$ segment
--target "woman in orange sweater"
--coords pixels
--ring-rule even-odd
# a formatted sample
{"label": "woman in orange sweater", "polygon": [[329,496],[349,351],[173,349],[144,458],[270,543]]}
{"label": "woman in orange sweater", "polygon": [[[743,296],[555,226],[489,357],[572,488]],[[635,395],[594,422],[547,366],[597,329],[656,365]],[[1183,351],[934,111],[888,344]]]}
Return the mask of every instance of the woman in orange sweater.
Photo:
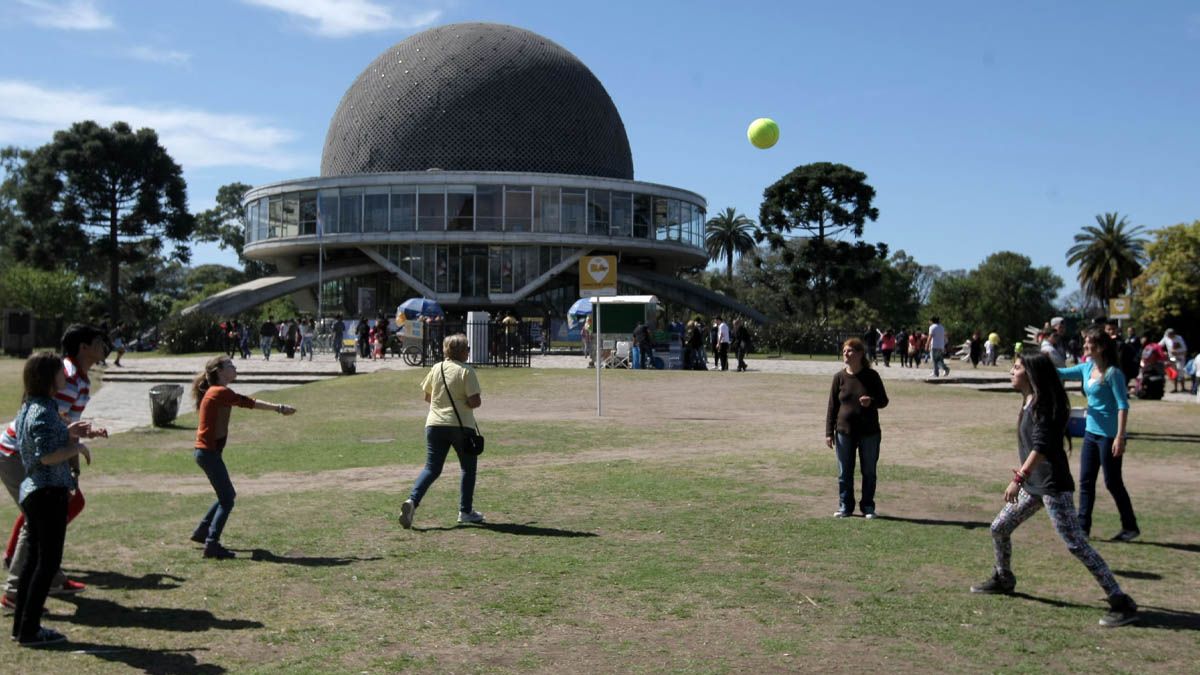
{"label": "woman in orange sweater", "polygon": [[199,413],[199,421],[194,453],[195,461],[204,471],[216,493],[217,499],[191,535],[191,540],[205,545],[202,557],[220,559],[232,558],[236,555],[220,544],[220,537],[233,506],[236,494],[222,457],[227,439],[229,419],[234,406],[262,410],[271,410],[284,415],[294,414],[297,410],[291,406],[258,400],[238,394],[228,387],[237,377],[236,366],[228,356],[218,356],[210,360],[194,380],[192,390]]}

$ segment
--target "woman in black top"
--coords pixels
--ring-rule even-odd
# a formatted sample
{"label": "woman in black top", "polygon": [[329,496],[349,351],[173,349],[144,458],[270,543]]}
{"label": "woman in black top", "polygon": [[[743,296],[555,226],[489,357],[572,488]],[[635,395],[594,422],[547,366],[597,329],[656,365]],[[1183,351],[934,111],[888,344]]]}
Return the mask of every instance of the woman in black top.
{"label": "woman in black top", "polygon": [[1063,444],[1070,408],[1066,393],[1053,363],[1047,355],[1041,353],[1027,356],[1018,355],[1010,372],[1012,386],[1024,396],[1018,420],[1018,441],[1020,468],[1013,470],[1014,477],[1004,492],[1005,506],[991,525],[996,560],[993,574],[987,581],[971,587],[973,593],[1012,593],[1017,581],[1011,570],[1011,532],[1044,506],[1069,551],[1086,566],[1106,593],[1111,610],[1100,620],[1100,625],[1110,627],[1124,625],[1137,620],[1137,604],[1120,587],[1103,559],[1089,544],[1079,525],[1073,501],[1074,484]]}
{"label": "woman in black top", "polygon": [[842,354],[845,367],[834,376],[827,410],[826,431],[826,446],[836,448],[839,476],[839,508],[833,516],[841,518],[851,516],[855,508],[854,473],[856,454],[861,461],[862,485],[861,509],[866,518],[873,519],[875,515],[876,464],[878,460],[881,435],[877,411],[889,405],[887,395],[878,373],[870,368],[865,345],[860,338],[850,338],[843,345]]}

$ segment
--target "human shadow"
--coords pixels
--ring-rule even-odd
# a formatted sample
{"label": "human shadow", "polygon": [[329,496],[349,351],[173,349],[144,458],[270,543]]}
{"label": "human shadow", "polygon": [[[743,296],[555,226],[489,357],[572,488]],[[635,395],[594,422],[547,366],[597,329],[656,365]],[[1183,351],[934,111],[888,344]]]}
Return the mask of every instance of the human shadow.
{"label": "human shadow", "polygon": [[109,571],[83,570],[72,570],[72,577],[92,587],[111,589],[136,590],[168,590],[180,587],[180,583],[187,580],[184,578],[169,574],[152,573],[136,577]]}
{"label": "human shadow", "polygon": [[73,615],[61,616],[61,620],[80,625],[114,628],[140,628],[181,632],[201,632],[215,629],[226,630],[239,630],[264,627],[261,622],[241,619],[221,619],[206,610],[160,607],[127,607],[108,600],[77,595],[61,598],[77,607]]}
{"label": "human shadow", "polygon": [[[473,526],[482,529],[507,534],[526,536],[561,537],[567,538],[596,537],[596,533],[590,532],[567,530],[535,526],[531,523],[520,524],[516,523],[490,523],[486,522]],[[449,531],[460,529],[465,529],[472,526],[460,525],[459,526],[414,528],[414,530],[426,532]]]}
{"label": "human shadow", "polygon": [[249,553],[251,561],[294,565],[308,567],[330,567],[350,565],[356,562],[362,562],[380,560],[379,556],[362,558],[358,557],[317,557],[295,556],[283,556],[277,555],[266,549],[257,548],[253,549],[229,549],[241,553]]}
{"label": "human shadow", "polygon": [[1159,607],[1142,607],[1139,611],[1139,619],[1137,624],[1143,627],[1173,630],[1188,630],[1195,631],[1200,630],[1200,613]]}
{"label": "human shadow", "polygon": [[1020,592],[1014,592],[1010,594],[1013,597],[1038,602],[1060,608],[1085,608],[1091,606],[1058,599],[1042,597]]}
{"label": "human shadow", "polygon": [[147,649],[122,645],[110,645],[69,641],[47,648],[49,650],[66,652],[94,657],[101,660],[121,664],[151,675],[173,675],[179,673],[206,675],[217,675],[227,672],[225,668],[217,665],[200,663],[193,652],[208,650],[206,648],[188,649]]}
{"label": "human shadow", "polygon": [[969,530],[984,528],[990,528],[991,522],[975,521],[951,520],[945,520],[918,518],[911,518],[883,515],[877,515],[875,519],[888,521],[907,522],[921,525],[952,526],[958,527]]}
{"label": "human shadow", "polygon": [[1113,569],[1112,572],[1114,575],[1132,579],[1147,580],[1162,580],[1163,576],[1156,573],[1127,570],[1121,570]]}
{"label": "human shadow", "polygon": [[1196,544],[1169,542],[1161,542],[1140,540],[1142,541],[1134,541],[1129,543],[1135,545],[1144,545],[1153,546],[1194,553],[1200,553],[1200,544]]}
{"label": "human shadow", "polygon": [[1172,433],[1136,432],[1129,432],[1126,439],[1133,440],[1142,440],[1156,442],[1181,443],[1193,443],[1200,444],[1200,434]]}

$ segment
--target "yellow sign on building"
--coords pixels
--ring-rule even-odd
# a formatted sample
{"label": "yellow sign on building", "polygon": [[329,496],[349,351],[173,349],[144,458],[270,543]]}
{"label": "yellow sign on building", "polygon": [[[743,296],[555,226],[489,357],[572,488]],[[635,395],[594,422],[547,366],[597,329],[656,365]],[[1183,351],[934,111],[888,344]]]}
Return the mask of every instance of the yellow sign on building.
{"label": "yellow sign on building", "polygon": [[580,297],[609,296],[617,295],[617,261],[616,256],[584,256],[580,259],[579,276]]}

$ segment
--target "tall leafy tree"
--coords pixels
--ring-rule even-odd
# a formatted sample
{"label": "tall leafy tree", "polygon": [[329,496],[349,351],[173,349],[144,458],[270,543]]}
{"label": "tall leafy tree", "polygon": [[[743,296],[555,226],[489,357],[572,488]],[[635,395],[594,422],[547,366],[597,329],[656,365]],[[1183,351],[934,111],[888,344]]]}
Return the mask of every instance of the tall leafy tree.
{"label": "tall leafy tree", "polygon": [[724,258],[726,262],[726,279],[732,281],[734,256],[754,251],[756,244],[754,239],[755,223],[743,214],[738,214],[734,207],[728,207],[706,222],[705,244],[710,260],[715,261]]}
{"label": "tall leafy tree", "polygon": [[165,242],[175,243],[171,256],[182,263],[190,259],[189,241],[194,229],[194,219],[187,209],[186,186],[180,167],[159,143],[156,132],[147,128],[134,131],[122,121],[105,128],[89,120],[55,133],[53,141],[34,151],[23,168],[23,182],[18,191],[17,202],[33,228],[52,226],[81,228],[92,240],[92,255],[107,264],[108,316],[113,324],[121,319],[120,274],[122,265],[137,263],[162,250]]}
{"label": "tall leafy tree", "polygon": [[965,339],[975,329],[986,333],[995,331],[1008,340],[1021,339],[1026,325],[1042,325],[1054,312],[1053,302],[1064,282],[1048,267],[1034,267],[1029,257],[1014,252],[1002,251],[989,256],[976,268],[964,274],[946,273],[934,282],[927,311],[929,316],[939,315],[953,341]]}
{"label": "tall leafy tree", "polygon": [[1145,246],[1147,240],[1139,236],[1145,231],[1143,227],[1128,228],[1127,218],[1115,212],[1095,216],[1098,225],[1084,227],[1082,231],[1074,236],[1075,243],[1067,252],[1067,264],[1079,267],[1078,279],[1085,292],[1101,301],[1105,307],[1109,299],[1122,294],[1134,278],[1141,274],[1146,259]]}
{"label": "tall leafy tree", "polygon": [[247,280],[256,279],[272,272],[273,266],[257,261],[245,258],[243,252],[247,222],[242,204],[242,196],[253,187],[239,181],[219,187],[215,207],[197,214],[196,237],[198,241],[216,241],[221,249],[231,249],[235,251],[243,268]]}
{"label": "tall leafy tree", "polygon": [[1189,343],[1196,341],[1200,333],[1200,219],[1189,224],[1183,223],[1153,231],[1153,239],[1147,246],[1149,262],[1144,271],[1134,282],[1136,293],[1134,308],[1138,319],[1147,325],[1161,329],[1171,327],[1184,334]]}
{"label": "tall leafy tree", "polygon": [[[878,219],[878,209],[872,206],[876,191],[866,181],[867,175],[842,164],[823,162],[799,166],[765,190],[759,218],[760,228],[755,238],[760,242],[765,239],[773,250],[781,250],[785,264],[810,266],[810,291],[822,316],[828,317],[829,297],[834,287],[838,270],[844,270],[864,254],[860,246],[833,246],[829,240],[848,232],[856,239],[862,238],[865,222]],[[807,234],[806,260],[802,260],[789,253],[786,243],[787,236],[797,230]]]}

